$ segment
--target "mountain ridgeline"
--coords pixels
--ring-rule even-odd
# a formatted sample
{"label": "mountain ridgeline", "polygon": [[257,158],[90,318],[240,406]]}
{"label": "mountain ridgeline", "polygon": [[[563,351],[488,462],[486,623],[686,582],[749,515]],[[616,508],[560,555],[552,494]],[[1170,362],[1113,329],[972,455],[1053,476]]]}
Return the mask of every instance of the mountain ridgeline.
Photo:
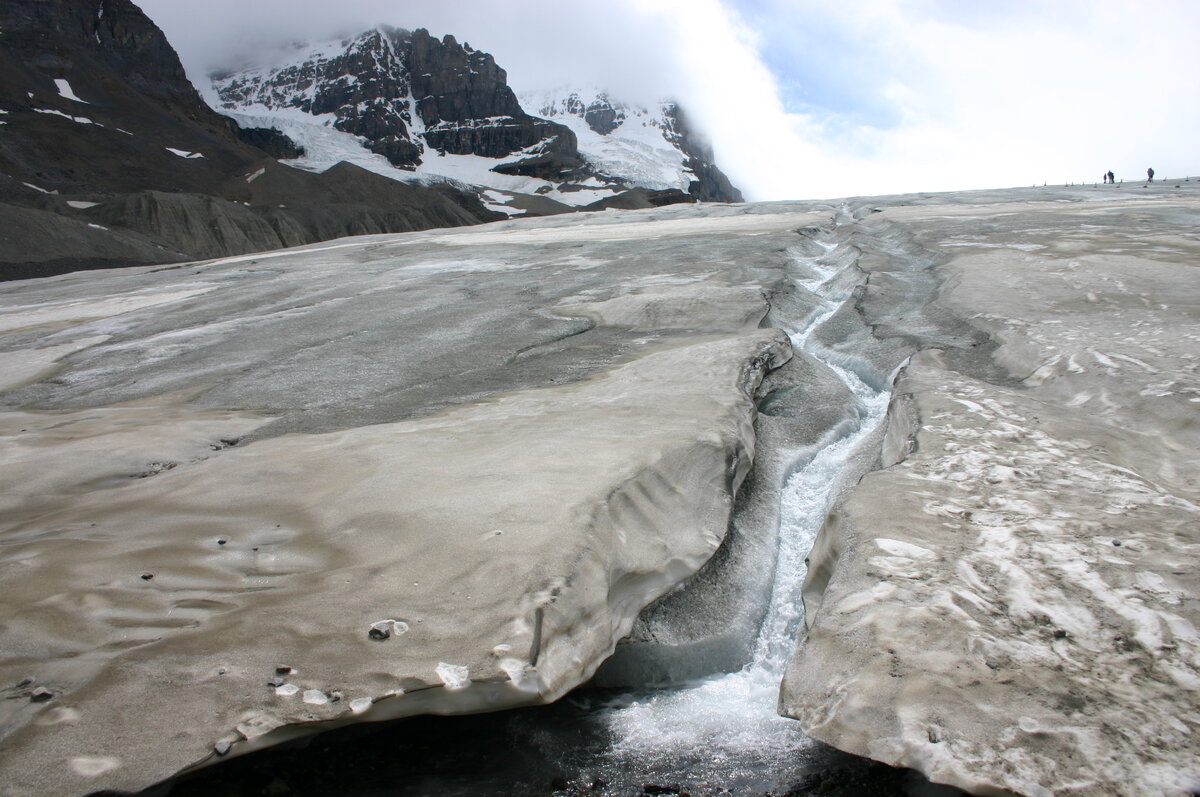
{"label": "mountain ridgeline", "polygon": [[[272,119],[286,126],[289,113],[297,112],[326,120],[334,129],[359,137],[365,147],[398,168],[424,174],[440,173],[447,155],[500,160],[485,169],[495,175],[535,178],[546,183],[535,188],[571,205],[572,192],[591,200],[597,188],[611,195],[633,188],[677,189],[683,201],[741,201],[741,195],[714,164],[711,148],[690,126],[676,103],[664,101],[652,116],[653,134],[641,143],[658,150],[657,159],[678,166],[670,179],[649,179],[626,160],[597,157],[605,142],[596,139],[623,140],[625,121],[650,113],[614,102],[601,90],[564,89],[560,98],[518,98],[494,58],[447,34],[440,41],[421,28],[412,32],[382,25],[350,38],[297,48],[284,62],[214,76],[213,87],[222,109]],[[512,184],[495,177],[492,186],[501,189]],[[587,123],[584,128],[568,123],[577,117]]]}

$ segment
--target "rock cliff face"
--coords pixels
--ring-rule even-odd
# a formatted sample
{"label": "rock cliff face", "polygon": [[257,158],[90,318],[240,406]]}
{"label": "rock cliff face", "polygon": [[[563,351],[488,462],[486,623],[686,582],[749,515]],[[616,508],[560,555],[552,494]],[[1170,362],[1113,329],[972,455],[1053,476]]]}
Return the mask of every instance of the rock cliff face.
{"label": "rock cliff face", "polygon": [[685,165],[695,177],[688,185],[688,193],[700,201],[714,201],[737,202],[744,201],[741,192],[732,185],[728,178],[715,164],[711,144],[692,126],[680,105],[673,103],[664,103],[664,116],[668,123],[664,127],[664,138],[679,148],[686,157]]}
{"label": "rock cliff face", "polygon": [[[14,0],[0,4],[0,245],[0,280],[79,269],[177,261],[209,254],[230,254],[316,240],[324,233],[401,231],[441,223],[470,224],[496,217],[472,197],[391,182],[370,188],[375,211],[366,216],[361,203],[333,199],[339,190],[330,179],[281,166],[271,156],[298,154],[293,143],[269,131],[242,130],[207,106],[187,80],[180,62],[160,30],[129,0]],[[132,202],[125,199],[146,192],[175,195],[162,201],[190,208],[189,223],[200,229],[230,229],[223,247],[213,235],[201,250],[178,246],[182,230],[163,214],[149,212],[159,202]],[[248,182],[281,169],[296,173],[296,179],[276,181],[304,191],[261,194],[269,206],[245,207]],[[52,235],[31,234],[32,230],[58,230]],[[260,223],[267,214],[279,223]]]}

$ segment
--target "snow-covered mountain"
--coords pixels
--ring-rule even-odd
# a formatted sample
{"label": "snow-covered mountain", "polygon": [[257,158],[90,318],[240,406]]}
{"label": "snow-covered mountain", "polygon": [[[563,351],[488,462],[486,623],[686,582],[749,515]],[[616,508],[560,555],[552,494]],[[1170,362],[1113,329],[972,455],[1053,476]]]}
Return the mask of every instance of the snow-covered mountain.
{"label": "snow-covered mountain", "polygon": [[305,149],[294,165],[318,171],[344,160],[398,179],[433,181],[448,179],[492,189],[483,196],[510,213],[530,208],[528,202],[514,202],[510,195],[540,195],[574,207],[606,201],[634,187],[669,193],[670,201],[703,200],[740,201],[741,196],[712,163],[712,153],[689,132],[676,105],[667,102],[652,110],[612,103],[602,91],[561,91],[517,98],[492,56],[448,35],[438,41],[425,30],[408,31],[381,26],[350,38],[296,47],[281,62],[214,76],[209,101],[247,127],[276,127]]}
{"label": "snow-covered mountain", "polygon": [[277,159],[295,157],[300,152],[269,129],[238,127],[205,104],[161,30],[130,0],[3,0],[0,4],[0,281],[89,269],[150,265],[240,254],[358,234],[387,233],[484,222],[498,218],[481,204],[477,192],[464,192],[451,185],[421,186],[382,178],[349,164],[315,174],[286,166]]}

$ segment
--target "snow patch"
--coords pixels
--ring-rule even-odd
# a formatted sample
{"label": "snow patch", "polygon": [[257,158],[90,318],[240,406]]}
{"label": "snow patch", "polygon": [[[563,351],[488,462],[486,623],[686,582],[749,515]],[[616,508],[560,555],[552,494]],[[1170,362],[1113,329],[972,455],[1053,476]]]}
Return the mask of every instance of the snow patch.
{"label": "snow patch", "polygon": [[191,152],[170,147],[164,147],[170,152],[180,157],[187,159],[203,158],[204,154],[197,152]]}
{"label": "snow patch", "polygon": [[60,116],[80,124],[97,124],[88,118],[80,116],[74,116],[57,110],[51,109],[33,108],[32,111],[39,113]]}
{"label": "snow patch", "polygon": [[86,104],[90,104],[77,96],[69,83],[66,79],[59,78],[54,79],[59,95],[67,99]]}

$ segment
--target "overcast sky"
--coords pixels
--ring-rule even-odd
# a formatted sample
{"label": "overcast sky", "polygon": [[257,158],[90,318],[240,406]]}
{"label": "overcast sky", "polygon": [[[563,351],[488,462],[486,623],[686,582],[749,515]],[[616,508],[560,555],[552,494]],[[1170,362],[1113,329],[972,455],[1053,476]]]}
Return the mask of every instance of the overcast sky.
{"label": "overcast sky", "polygon": [[1192,0],[571,0],[134,0],[163,28],[198,86],[206,73],[288,41],[331,38],[382,23],[449,34],[495,56],[516,91],[591,83],[637,102],[668,95],[677,97],[713,142],[718,164],[750,199],[808,198],[1089,181],[1111,168],[1119,179],[1143,178],[1149,165],[1161,176],[1200,175],[1200,98],[1196,89],[1200,2]]}

